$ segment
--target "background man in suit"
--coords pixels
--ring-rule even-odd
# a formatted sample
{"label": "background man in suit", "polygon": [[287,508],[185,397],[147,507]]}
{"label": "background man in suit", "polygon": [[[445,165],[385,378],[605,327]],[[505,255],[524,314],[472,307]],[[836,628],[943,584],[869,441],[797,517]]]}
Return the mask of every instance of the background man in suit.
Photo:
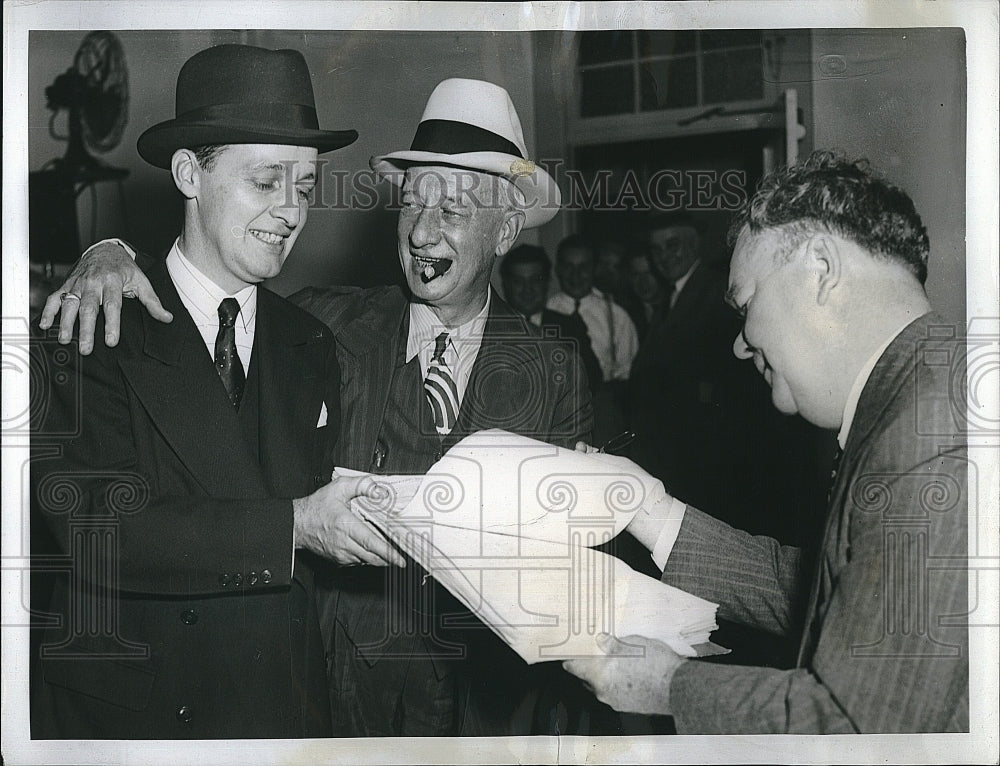
{"label": "background man in suit", "polygon": [[[748,535],[677,501],[657,519],[641,513],[630,528],[664,570],[662,580],[720,604],[720,615],[772,631],[801,635],[797,666],[789,670],[714,664],[682,659],[663,644],[635,637],[626,640],[644,646],[644,658],[611,656],[563,663],[592,686],[598,697],[619,710],[673,714],[679,732],[833,733],[969,731],[967,606],[967,453],[959,411],[965,379],[963,345],[932,311],[924,291],[929,245],[926,232],[907,194],[872,175],[865,162],[849,162],[821,150],[805,162],[770,175],[734,221],[735,249],[726,300],[744,317],[733,351],[742,359],[751,359],[770,387],[774,407],[836,432],[842,453],[830,493],[819,560],[811,579],[798,549]],[[609,638],[606,648],[614,656],[618,646]]]}
{"label": "background man in suit", "polygon": [[728,487],[719,477],[729,476],[740,411],[729,405],[740,396],[733,388],[748,380],[727,345],[738,329],[739,320],[724,304],[726,275],[701,261],[699,235],[691,215],[671,212],[651,217],[646,236],[650,261],[665,284],[664,296],[633,364],[629,384],[629,420],[638,435],[633,453],[637,463],[662,481],[670,491],[701,507],[720,508]]}
{"label": "background man in suit", "polygon": [[641,304],[630,285],[628,265],[628,248],[624,242],[614,238],[606,238],[599,241],[595,249],[594,278],[594,286],[604,294],[610,294],[615,302],[624,309],[632,320],[636,330],[638,339],[641,341],[648,327],[648,317],[644,314]]}
{"label": "background man in suit", "polygon": [[649,328],[650,323],[666,296],[664,283],[658,272],[654,271],[645,248],[637,248],[627,253],[625,264],[626,291],[630,297],[623,305],[630,305],[634,307],[630,313],[639,334],[640,346]]}
{"label": "background man in suit", "polygon": [[[698,222],[687,212],[666,212],[650,217],[646,234],[649,257],[665,285],[664,297],[634,361],[629,382],[629,423],[638,436],[631,457],[676,496],[747,532],[772,536],[787,544],[803,544],[817,535],[818,527],[812,515],[789,522],[791,511],[820,504],[826,495],[825,476],[810,469],[816,464],[821,432],[798,419],[792,420],[770,406],[768,387],[752,368],[732,355],[731,340],[740,328],[739,317],[725,304],[726,272],[704,261]],[[724,661],[790,666],[794,660],[795,641],[783,641],[722,619],[717,640],[735,649]]]}
{"label": "background man in suit", "polygon": [[524,244],[513,248],[500,263],[500,273],[506,301],[517,311],[537,327],[554,328],[560,337],[573,339],[586,369],[589,384],[592,391],[601,384],[603,377],[599,363],[592,350],[586,326],[580,317],[562,314],[546,307],[551,277],[551,262],[541,246]]}
{"label": "background man in suit", "polygon": [[[291,298],[334,331],[340,368],[341,430],[332,456],[335,465],[382,474],[422,474],[465,435],[486,428],[501,428],[568,447],[589,436],[592,423],[590,397],[581,363],[566,341],[546,338],[491,290],[489,281],[494,262],[510,248],[522,227],[541,226],[557,213],[561,199],[555,180],[529,160],[518,116],[507,92],[492,83],[455,78],[441,82],[430,96],[410,149],[372,159],[372,167],[404,191],[398,222],[399,257],[406,285],[366,289],[307,288]],[[532,710],[519,722],[511,717],[526,686],[502,675],[524,663],[485,627],[464,615],[478,637],[478,660],[461,661],[470,650],[468,631],[443,639],[440,629],[444,613],[466,611],[425,577],[415,574],[389,579],[377,570],[329,570],[321,573],[319,604],[328,660],[335,733],[353,736],[529,733]],[[105,243],[93,248],[62,287],[77,290],[93,311],[109,293],[113,309],[124,288],[154,310],[158,304],[144,277],[117,245]],[[75,321],[74,305],[60,317],[61,333]],[[53,320],[59,301],[50,299],[44,319]],[[557,673],[577,689],[580,684],[556,666]],[[81,317],[81,336],[94,328]]]}
{"label": "background man in suit", "polygon": [[[381,537],[352,515],[347,501],[373,482],[330,478],[332,439],[339,426],[338,372],[332,335],[318,320],[256,284],[279,272],[306,220],[318,155],[354,142],[357,132],[318,130],[308,69],[301,53],[230,45],[203,50],[187,61],[177,80],[177,117],[149,128],[138,140],[138,152],[152,165],[169,170],[184,201],[184,225],[168,256],[148,269],[149,282],[176,321],[162,325],[127,305],[125,329],[116,348],[100,346],[92,356],[68,356],[79,389],[51,377],[37,394],[49,400],[34,424],[39,458],[32,462],[33,520],[49,529],[56,554],[71,557],[72,575],[56,583],[47,610],[61,617],[60,626],[48,630],[32,672],[32,736],[36,738],[224,738],[325,736],[331,731],[322,652],[308,562],[296,548],[346,564],[400,562]],[[60,348],[37,338],[50,370],[58,369]],[[61,299],[77,303],[80,295],[66,292]]]}
{"label": "background man in suit", "polygon": [[586,325],[592,348],[602,369],[602,384],[591,389],[594,399],[594,439],[601,444],[621,433],[626,425],[625,403],[626,385],[633,360],[638,349],[638,337],[635,327],[625,310],[615,302],[612,296],[599,290],[594,286],[595,266],[595,253],[590,243],[578,235],[570,235],[560,242],[557,249],[555,269],[561,290],[549,298],[547,305],[549,309],[571,316],[579,316]]}
{"label": "background man in suit", "polygon": [[[770,404],[768,387],[752,368],[733,357],[730,340],[740,329],[739,317],[725,305],[726,270],[711,266],[702,256],[698,222],[686,211],[656,214],[649,220],[646,237],[650,259],[665,284],[665,296],[634,361],[629,382],[629,422],[638,435],[632,457],[676,495],[742,529],[777,537],[783,542],[797,544],[817,530],[804,524],[790,525],[787,519],[789,510],[821,502],[827,490],[822,475],[810,470],[826,440],[817,429],[776,412]],[[774,483],[773,477],[784,474],[786,478]],[[741,487],[734,497],[732,486]],[[758,448],[764,442],[770,450]]]}

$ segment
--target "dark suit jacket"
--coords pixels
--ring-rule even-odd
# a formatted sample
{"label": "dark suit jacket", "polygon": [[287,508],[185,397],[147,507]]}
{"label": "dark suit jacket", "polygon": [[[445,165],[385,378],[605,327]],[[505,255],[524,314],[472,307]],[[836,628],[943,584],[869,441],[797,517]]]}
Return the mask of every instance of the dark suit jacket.
{"label": "dark suit jacket", "polygon": [[[240,408],[259,415],[241,420],[228,399],[202,339],[179,298],[161,260],[149,273],[154,289],[175,319],[168,325],[152,320],[135,300],[124,302],[121,339],[116,349],[97,343],[90,357],[56,345],[52,334],[35,338],[37,358],[49,368],[35,393],[46,401],[34,424],[33,523],[47,526],[58,550],[75,567],[68,583],[56,584],[49,608],[63,623],[46,634],[47,652],[33,674],[33,736],[96,738],[223,738],[323,736],[331,731],[321,646],[308,565],[301,559],[293,566],[293,498],[306,495],[330,475],[329,443],[338,426],[337,367],[332,336],[321,323],[264,288],[259,289],[255,342],[247,380],[257,380],[257,406]],[[316,428],[323,401],[328,408],[328,427]]]}
{"label": "dark suit jacket", "polygon": [[572,340],[574,344],[586,371],[588,385],[592,393],[598,390],[603,381],[603,373],[599,361],[593,351],[588,331],[586,325],[579,316],[563,314],[544,307],[542,314],[541,321],[544,334],[545,328],[551,327],[556,329],[561,337]]}
{"label": "dark suit jacket", "polygon": [[[568,348],[564,340],[541,338],[541,333],[494,293],[481,347],[472,372],[455,429],[441,443],[445,451],[467,435],[483,429],[501,428],[570,448],[589,435],[592,419],[589,394],[582,384],[586,374],[574,360],[546,351]],[[363,290],[336,288],[306,288],[289,299],[323,321],[335,333],[342,372],[341,404],[344,420],[335,455],[341,466],[369,471],[389,392],[387,383],[404,355],[409,302],[401,287],[391,286]]]}
{"label": "dark suit jacket", "polygon": [[[493,293],[483,338],[453,431],[439,443],[433,435],[435,454],[427,454],[427,437],[415,433],[409,443],[382,445],[393,454],[396,471],[420,473],[465,436],[482,429],[501,428],[570,448],[589,437],[592,421],[590,396],[581,363],[565,339],[546,337]],[[380,287],[364,290],[306,288],[291,299],[324,321],[335,332],[342,375],[341,392],[342,430],[334,455],[337,465],[360,470],[380,472],[374,461],[377,444],[388,417],[390,391],[395,374],[403,374],[409,316],[408,296],[401,287]],[[336,647],[339,662],[364,662],[371,666],[385,658],[427,653],[436,643],[415,647],[405,635],[390,645],[380,644],[386,633],[391,606],[380,571],[364,568],[336,575],[332,593],[320,592],[321,613],[329,614],[332,599],[337,619],[353,646],[346,652]],[[395,659],[382,684],[400,689],[427,674],[426,661],[414,669]],[[439,620],[442,614],[465,611],[443,590],[436,595],[436,605],[425,607]],[[434,657],[430,663],[442,689],[455,664],[443,657]],[[421,583],[413,563],[400,577]],[[432,728],[413,733],[449,734],[449,730]],[[411,601],[405,596],[398,601],[409,614]],[[429,690],[422,705],[432,707]],[[387,698],[396,692],[389,688],[382,690]],[[501,651],[505,650],[493,636],[488,636]],[[324,616],[324,631],[332,629]],[[385,721],[386,730],[398,733]],[[422,392],[415,399],[424,404]]]}
{"label": "dark suit jacket", "polygon": [[738,733],[929,732],[968,731],[967,576],[968,462],[962,423],[954,408],[965,400],[951,389],[964,387],[964,341],[936,315],[927,315],[911,323],[882,354],[863,391],[831,494],[818,566],[810,581],[797,549],[743,533],[688,507],[662,580],[720,604],[720,615],[778,633],[802,631],[797,668],[789,671],[687,662],[676,672],[669,692],[679,733]]}
{"label": "dark suit jacket", "polygon": [[[635,359],[629,382],[629,422],[638,436],[631,455],[645,469],[664,482],[669,492],[737,527],[799,544],[819,527],[804,520],[790,524],[787,520],[790,510],[822,503],[825,493],[824,474],[810,471],[822,442],[820,431],[800,420],[780,415],[771,404],[770,390],[751,365],[735,357],[731,348],[741,325],[737,314],[725,304],[726,274],[700,262],[679,294],[672,310],[656,315]],[[828,453],[820,459],[825,467]]]}

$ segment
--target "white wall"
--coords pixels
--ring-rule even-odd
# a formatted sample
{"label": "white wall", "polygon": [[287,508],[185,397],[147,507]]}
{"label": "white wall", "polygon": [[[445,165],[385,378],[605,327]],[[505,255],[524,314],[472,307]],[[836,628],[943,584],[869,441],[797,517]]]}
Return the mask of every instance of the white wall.
{"label": "white wall", "polygon": [[960,29],[818,30],[813,32],[813,109],[814,145],[818,148],[841,148],[854,157],[866,156],[877,170],[909,193],[928,231],[931,245],[927,291],[933,305],[945,316],[964,325],[966,305],[965,190],[966,102],[964,32]]}
{"label": "white wall", "polygon": [[[101,159],[132,171],[125,184],[128,219],[124,234],[143,248],[154,250],[167,248],[180,227],[180,202],[167,172],[149,166],[138,157],[134,145],[142,130],[157,122],[174,116],[175,80],[183,62],[198,50],[223,42],[240,42],[272,48],[296,48],[304,54],[312,74],[321,128],[356,128],[361,135],[356,144],[328,155],[331,168],[367,170],[370,156],[408,147],[428,96],[439,80],[457,76],[492,80],[508,89],[520,115],[530,150],[534,139],[534,89],[530,34],[515,33],[266,31],[262,32],[154,32],[124,31],[116,33],[122,41],[130,77],[131,99],[128,128],[119,147]],[[370,211],[312,208],[308,224],[281,276],[270,282],[273,288],[285,294],[307,284],[370,284],[398,277],[395,243],[395,213],[383,211],[381,203]],[[29,48],[29,93],[30,169],[35,170],[65,151],[65,144],[50,140],[44,90],[70,64],[84,32],[32,32]],[[123,232],[114,185],[102,184],[96,236]],[[80,209],[82,240],[90,239],[89,208],[85,193]],[[385,184],[381,185],[382,198],[388,197]],[[59,126],[64,131],[65,115],[61,115]]]}

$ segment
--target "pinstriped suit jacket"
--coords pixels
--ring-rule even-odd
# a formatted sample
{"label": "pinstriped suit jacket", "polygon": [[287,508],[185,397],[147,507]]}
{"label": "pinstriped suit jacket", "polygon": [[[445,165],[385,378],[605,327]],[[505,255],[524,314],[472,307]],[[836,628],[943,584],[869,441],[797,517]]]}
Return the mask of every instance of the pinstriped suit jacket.
{"label": "pinstriped suit jacket", "polygon": [[720,615],[777,633],[802,632],[797,668],[785,671],[688,661],[675,673],[669,694],[679,733],[968,732],[967,550],[968,476],[963,396],[951,394],[965,385],[964,344],[938,315],[929,314],[914,321],[891,343],[875,367],[862,394],[831,495],[825,532],[815,573],[805,572],[798,549],[779,546],[773,539],[749,536],[689,506],[662,580],[720,604]]}
{"label": "pinstriped suit jacket", "polygon": [[[570,448],[580,439],[588,440],[592,423],[592,409],[581,363],[568,354],[570,340],[541,338],[537,331],[494,293],[483,337],[454,430],[442,440],[439,452],[445,452],[467,435],[483,429],[499,427]],[[400,287],[388,286],[359,290],[355,288],[304,288],[289,299],[323,321],[336,334],[341,371],[341,429],[333,454],[335,465],[378,472],[372,457],[386,416],[392,376],[405,350],[404,322],[408,321],[408,295]],[[387,624],[381,586],[375,594],[338,611],[338,619],[345,621],[349,634],[360,644],[377,646]],[[400,472],[418,473],[426,470],[426,456],[415,457],[424,440],[414,433],[412,443],[386,445],[399,458],[395,464]],[[377,661],[378,653],[370,653],[369,661]]]}

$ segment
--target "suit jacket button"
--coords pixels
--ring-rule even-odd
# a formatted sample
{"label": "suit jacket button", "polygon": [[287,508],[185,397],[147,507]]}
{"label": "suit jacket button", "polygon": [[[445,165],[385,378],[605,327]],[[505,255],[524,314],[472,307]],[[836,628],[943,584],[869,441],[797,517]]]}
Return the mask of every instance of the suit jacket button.
{"label": "suit jacket button", "polygon": [[180,618],[183,623],[187,625],[193,625],[197,623],[199,618],[198,612],[190,609],[182,611]]}
{"label": "suit jacket button", "polygon": [[255,571],[251,571],[248,576],[248,582],[250,586],[256,585],[258,581],[258,575]]}
{"label": "suit jacket button", "polygon": [[185,705],[178,708],[176,712],[177,720],[183,723],[189,723],[193,717],[193,710],[188,706]]}
{"label": "suit jacket button", "polygon": [[236,572],[232,577],[232,581],[234,585],[238,587],[242,585],[243,579],[242,573]]}
{"label": "suit jacket button", "polygon": [[263,584],[269,584],[272,579],[272,573],[267,569],[262,571],[260,576]]}
{"label": "suit jacket button", "polygon": [[326,478],[323,474],[315,474],[313,478],[314,485],[317,489],[324,485]]}
{"label": "suit jacket button", "polygon": [[230,581],[230,577],[228,573],[224,573],[219,576],[219,584],[223,587],[228,587]]}

